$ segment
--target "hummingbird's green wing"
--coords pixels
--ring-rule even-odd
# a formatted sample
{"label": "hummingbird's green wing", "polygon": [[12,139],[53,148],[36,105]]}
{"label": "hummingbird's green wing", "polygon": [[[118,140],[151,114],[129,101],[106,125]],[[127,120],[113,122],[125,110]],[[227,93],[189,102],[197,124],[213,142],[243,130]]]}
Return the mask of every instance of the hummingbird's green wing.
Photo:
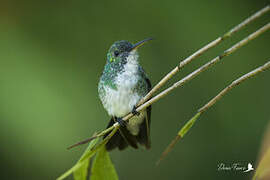
{"label": "hummingbird's green wing", "polygon": [[145,145],[147,149],[150,149],[151,145],[150,134],[150,129],[151,115],[151,111],[152,107],[150,106],[148,107],[147,108],[147,115],[145,120],[146,124],[147,134],[147,140]]}
{"label": "hummingbird's green wing", "polygon": [[[139,133],[136,138],[137,138],[138,142],[143,145],[148,149],[150,149],[151,145],[150,136],[150,131],[151,115],[151,106],[148,106],[146,109],[146,115],[141,125],[140,124],[140,129]],[[147,91],[148,93],[151,89],[151,83],[149,79],[147,78],[145,74],[144,73],[144,78],[147,84]]]}
{"label": "hummingbird's green wing", "polygon": [[[147,127],[147,142],[146,147],[148,150],[151,146],[150,135],[150,129],[151,117],[151,113],[152,107],[150,106],[148,106],[147,109],[146,125]],[[150,81],[147,77],[146,80],[148,88],[148,92],[151,90],[152,86]]]}

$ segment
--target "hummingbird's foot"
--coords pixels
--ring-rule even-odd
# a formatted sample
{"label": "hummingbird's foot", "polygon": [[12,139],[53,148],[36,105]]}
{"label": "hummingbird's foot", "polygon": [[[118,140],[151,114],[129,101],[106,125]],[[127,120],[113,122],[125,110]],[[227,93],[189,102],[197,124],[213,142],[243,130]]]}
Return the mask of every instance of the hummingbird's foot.
{"label": "hummingbird's foot", "polygon": [[116,122],[117,122],[121,125],[119,126],[125,127],[127,122],[125,121],[121,118],[116,118]]}
{"label": "hummingbird's foot", "polygon": [[138,116],[140,115],[140,112],[137,111],[135,105],[132,110],[132,113],[135,117],[135,115]]}

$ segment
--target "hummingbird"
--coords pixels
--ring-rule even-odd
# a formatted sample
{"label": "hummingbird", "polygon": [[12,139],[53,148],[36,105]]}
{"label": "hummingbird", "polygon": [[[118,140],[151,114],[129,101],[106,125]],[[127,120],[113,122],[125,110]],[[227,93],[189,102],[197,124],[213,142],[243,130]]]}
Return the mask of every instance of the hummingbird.
{"label": "hummingbird", "polygon": [[[111,126],[116,122],[120,123],[120,127],[107,143],[105,148],[109,151],[118,148],[119,150],[123,150],[129,146],[137,149],[139,144],[143,146],[147,149],[151,147],[150,140],[150,130],[151,106],[149,106],[144,110],[140,112],[136,112],[136,105],[151,89],[151,83],[148,77],[139,62],[139,57],[137,49],[153,38],[147,38],[135,44],[133,44],[125,40],[115,41],[108,50],[106,63],[98,85],[98,89],[99,97],[105,109],[111,117],[107,127]],[[130,112],[132,112],[134,116],[125,122],[122,118]],[[109,133],[104,136],[105,138]]]}

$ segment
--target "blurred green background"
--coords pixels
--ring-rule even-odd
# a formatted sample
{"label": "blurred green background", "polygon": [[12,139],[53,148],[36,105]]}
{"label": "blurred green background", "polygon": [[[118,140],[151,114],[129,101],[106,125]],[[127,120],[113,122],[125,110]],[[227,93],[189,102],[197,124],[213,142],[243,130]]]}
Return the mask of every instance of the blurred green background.
{"label": "blurred green background", "polygon": [[[55,179],[74,164],[83,152],[86,146],[67,151],[66,147],[93,134],[107,126],[109,118],[98,97],[97,86],[105,61],[106,52],[114,41],[123,39],[135,42],[152,36],[156,39],[140,49],[141,63],[152,81],[154,85],[184,58],[239,23],[244,19],[265,6],[269,1],[240,0],[214,1],[209,0],[201,1],[161,1],[90,1],[83,0],[79,1],[1,1],[0,8],[0,141],[1,179]],[[153,105],[152,125],[151,130],[152,147],[150,151],[129,149],[123,152],[113,151],[111,156],[121,179],[248,179],[252,173],[245,174],[241,172],[217,170],[218,164],[223,162],[229,165],[238,162],[245,166],[248,162],[255,164],[266,125],[270,119],[269,110],[270,72],[265,72],[236,88],[200,118],[196,125],[159,166],[154,166],[162,152],[183,124],[203,105],[234,79],[265,63],[269,59],[270,33],[267,32],[213,67]],[[206,62],[269,21],[270,17],[269,13],[228,40],[190,64],[179,73],[170,83],[179,79]]]}

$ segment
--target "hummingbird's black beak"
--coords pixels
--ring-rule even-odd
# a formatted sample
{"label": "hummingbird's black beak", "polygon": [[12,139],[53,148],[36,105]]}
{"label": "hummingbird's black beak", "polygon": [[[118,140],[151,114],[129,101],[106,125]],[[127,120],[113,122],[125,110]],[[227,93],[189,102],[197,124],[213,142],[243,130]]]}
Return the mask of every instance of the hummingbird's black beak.
{"label": "hummingbird's black beak", "polygon": [[146,43],[147,42],[153,39],[154,38],[149,38],[145,39],[133,45],[131,49],[129,50],[131,51],[136,49],[140,47]]}

